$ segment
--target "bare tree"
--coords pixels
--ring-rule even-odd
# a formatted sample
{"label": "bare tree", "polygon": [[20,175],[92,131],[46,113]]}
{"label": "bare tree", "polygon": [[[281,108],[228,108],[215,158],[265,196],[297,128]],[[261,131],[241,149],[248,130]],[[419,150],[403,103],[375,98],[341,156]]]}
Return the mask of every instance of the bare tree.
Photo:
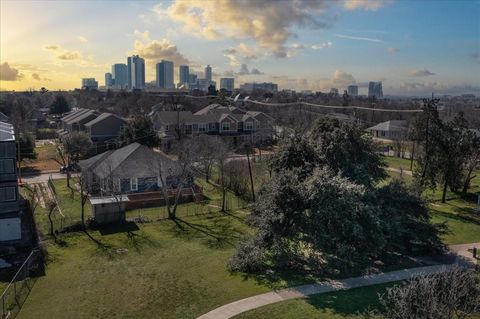
{"label": "bare tree", "polygon": [[214,155],[215,161],[218,167],[220,174],[220,185],[222,193],[222,204],[221,209],[223,213],[225,211],[226,193],[225,167],[225,165],[227,162],[230,150],[230,146],[223,141],[224,140],[219,141]]}
{"label": "bare tree", "polygon": [[200,165],[201,169],[205,175],[205,181],[209,182],[211,176],[211,172],[213,167],[215,163],[215,153],[217,149],[217,144],[220,138],[203,134],[195,138],[196,143],[195,144],[196,148],[198,152],[198,161]]}
{"label": "bare tree", "polygon": [[46,203],[46,207],[48,211],[48,216],[50,227],[50,232],[49,230],[50,235],[54,238],[55,243],[59,242],[58,241],[54,228],[53,215],[54,212],[56,208],[57,210],[57,202],[54,200],[50,200]]}

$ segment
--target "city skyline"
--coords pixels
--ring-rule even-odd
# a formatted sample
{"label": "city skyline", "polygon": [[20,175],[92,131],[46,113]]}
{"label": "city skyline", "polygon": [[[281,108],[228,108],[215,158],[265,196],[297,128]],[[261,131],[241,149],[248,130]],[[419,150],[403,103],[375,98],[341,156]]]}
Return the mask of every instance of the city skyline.
{"label": "city skyline", "polygon": [[[280,89],[314,90],[327,91],[334,87],[343,91],[349,85],[358,85],[360,94],[367,94],[369,81],[382,81],[384,95],[427,95],[431,93],[443,94],[480,93],[479,23],[480,1],[440,1],[433,6],[431,1],[310,1],[261,3],[255,7],[251,1],[213,3],[193,1],[83,2],[1,1],[1,42],[0,55],[1,73],[0,90],[22,90],[30,88],[71,89],[78,87],[81,79],[94,77],[101,83],[113,64],[126,62],[127,57],[136,54],[145,59],[146,83],[156,79],[155,67],[162,59],[174,62],[174,84],[179,82],[178,66],[189,65],[191,73],[203,77],[205,65],[209,65],[213,68],[212,80],[219,82],[220,77],[234,77],[236,85],[247,82],[277,82]],[[223,16],[211,14],[215,8],[223,12]],[[250,9],[248,17],[243,13]]]}

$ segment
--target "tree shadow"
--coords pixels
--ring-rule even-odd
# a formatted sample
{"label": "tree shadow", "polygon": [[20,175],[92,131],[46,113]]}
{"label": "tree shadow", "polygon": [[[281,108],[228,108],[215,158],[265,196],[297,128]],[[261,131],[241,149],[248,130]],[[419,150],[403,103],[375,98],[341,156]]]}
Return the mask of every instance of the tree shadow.
{"label": "tree shadow", "polygon": [[114,234],[119,233],[130,232],[139,230],[139,228],[136,223],[132,221],[128,221],[128,222],[121,223],[109,224],[102,226],[96,226],[94,229],[98,230],[102,236]]}
{"label": "tree shadow", "polygon": [[133,249],[138,253],[142,252],[145,246],[146,247],[160,247],[160,244],[152,239],[151,237],[146,234],[141,232],[137,233],[132,231],[128,231],[126,234],[125,243],[128,248],[132,248]]}
{"label": "tree shadow", "polygon": [[436,209],[431,209],[432,212],[447,219],[451,219],[459,221],[466,223],[470,223],[478,225],[480,225],[480,219],[473,217],[475,216],[469,216],[474,214],[470,211],[456,214],[444,212]]}
{"label": "tree shadow", "polygon": [[195,239],[199,239],[206,245],[211,248],[223,248],[229,246],[233,247],[235,243],[243,234],[243,232],[235,228],[232,222],[229,218],[223,218],[220,216],[207,217],[210,223],[207,224],[189,221],[179,218],[174,219],[175,226],[171,231],[175,233],[175,235],[183,237],[189,240]]}

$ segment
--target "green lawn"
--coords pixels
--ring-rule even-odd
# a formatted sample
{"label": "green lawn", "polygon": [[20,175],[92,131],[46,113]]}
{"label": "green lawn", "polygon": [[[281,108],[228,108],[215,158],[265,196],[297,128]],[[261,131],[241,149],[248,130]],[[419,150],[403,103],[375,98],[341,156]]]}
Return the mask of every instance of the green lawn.
{"label": "green lawn", "polygon": [[207,216],[182,218],[176,223],[168,220],[139,226],[139,230],[113,233],[104,230],[102,235],[99,231],[91,232],[93,237],[102,243],[104,247],[99,246],[82,233],[64,236],[67,246],[61,247],[49,245],[49,263],[46,276],[39,278],[18,318],[112,318],[194,318],[216,307],[235,300],[267,291],[269,287],[260,285],[253,279],[248,280],[240,275],[230,274],[226,269],[225,264],[233,252],[235,243],[248,229],[242,221],[243,215],[236,218],[218,213]]}
{"label": "green lawn", "polygon": [[378,299],[378,293],[386,293],[386,288],[395,285],[393,283],[378,285],[324,294],[313,295],[307,298],[297,299],[282,302],[262,307],[234,317],[236,319],[260,319],[264,318],[287,319],[312,319],[316,318],[321,319],[326,318],[333,319],[350,318],[348,319],[363,318],[359,313],[367,311],[369,309],[376,309],[381,308]]}
{"label": "green lawn", "polygon": [[384,159],[388,166],[391,167],[406,170],[410,170],[411,161],[408,159],[401,158],[397,157],[387,156],[383,156]]}

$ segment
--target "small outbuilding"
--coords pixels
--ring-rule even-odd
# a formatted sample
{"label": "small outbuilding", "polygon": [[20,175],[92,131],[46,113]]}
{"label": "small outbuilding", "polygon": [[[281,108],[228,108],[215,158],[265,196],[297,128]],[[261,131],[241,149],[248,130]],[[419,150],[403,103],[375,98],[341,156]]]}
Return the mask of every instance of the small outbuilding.
{"label": "small outbuilding", "polygon": [[117,196],[95,197],[90,197],[92,216],[95,222],[99,224],[120,223],[125,222],[126,219],[125,214],[125,202],[129,201],[128,196],[124,195]]}

